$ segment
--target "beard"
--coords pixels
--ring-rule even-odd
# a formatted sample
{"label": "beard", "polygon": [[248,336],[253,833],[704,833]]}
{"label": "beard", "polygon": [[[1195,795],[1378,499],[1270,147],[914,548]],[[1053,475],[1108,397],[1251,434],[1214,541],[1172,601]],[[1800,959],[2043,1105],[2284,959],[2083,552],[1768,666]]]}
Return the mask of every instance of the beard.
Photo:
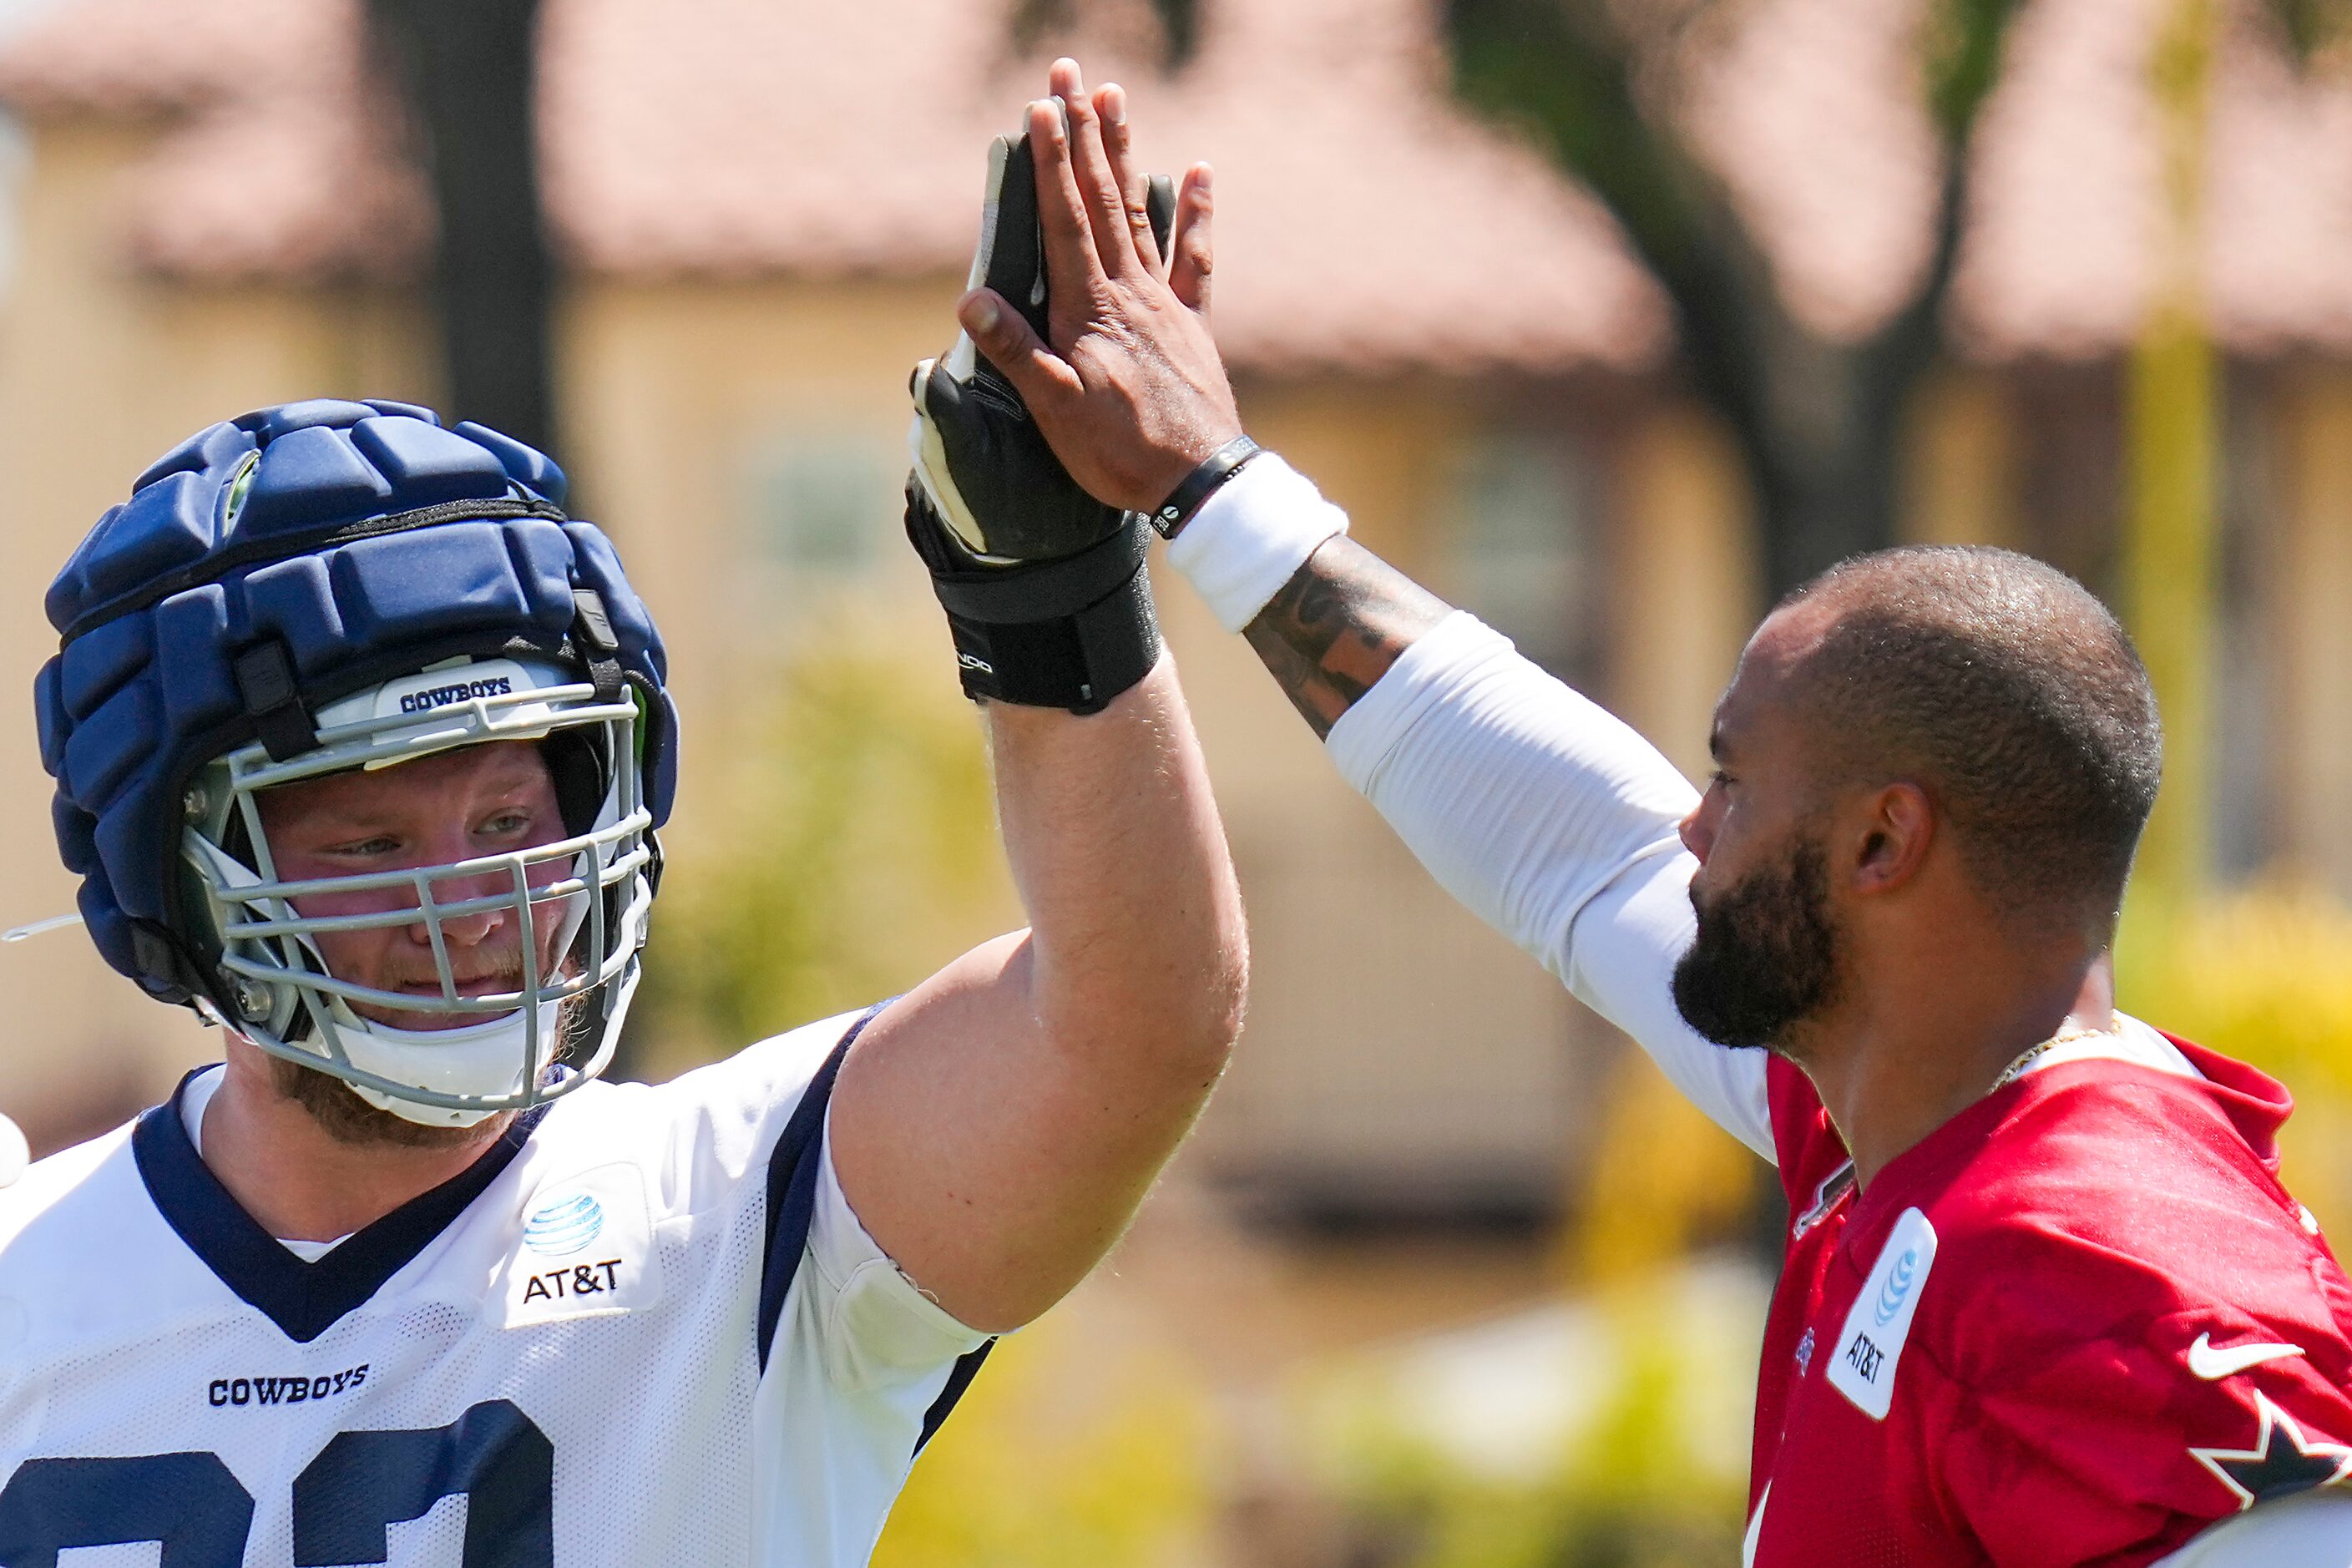
{"label": "beard", "polygon": [[1840,932],[1828,904],[1826,857],[1818,842],[1801,837],[1782,864],[1765,867],[1701,906],[1694,895],[1697,929],[1695,942],[1675,966],[1671,988],[1678,1012],[1695,1031],[1720,1047],[1781,1050],[1790,1029],[1823,1011],[1837,999],[1842,969]]}
{"label": "beard", "polygon": [[470,1127],[430,1126],[415,1122],[365,1101],[341,1079],[272,1055],[267,1058],[273,1089],[282,1098],[299,1104],[334,1142],[350,1146],[440,1149],[464,1147],[501,1131],[512,1112],[499,1113]]}
{"label": "beard", "polygon": [[[333,1141],[346,1145],[423,1149],[460,1147],[496,1135],[511,1121],[516,1112],[500,1111],[471,1126],[427,1125],[413,1121],[363,1100],[348,1083],[331,1074],[275,1055],[266,1056],[274,1090],[304,1109]],[[574,995],[560,1004],[553,1058],[548,1064],[549,1074],[583,1040],[590,1016],[587,996]]]}

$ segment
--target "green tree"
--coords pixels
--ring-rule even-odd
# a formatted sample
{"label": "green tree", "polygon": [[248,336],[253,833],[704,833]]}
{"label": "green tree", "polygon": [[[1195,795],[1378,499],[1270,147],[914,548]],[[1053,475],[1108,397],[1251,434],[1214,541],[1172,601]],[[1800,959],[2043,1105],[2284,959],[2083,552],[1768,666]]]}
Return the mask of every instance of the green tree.
{"label": "green tree", "polygon": [[2301,58],[2309,62],[2330,51],[2343,47],[2352,37],[2352,0],[2269,0],[2269,6],[2282,26],[2292,47]]}
{"label": "green tree", "polygon": [[[1523,132],[1607,207],[1675,310],[1682,368],[1734,437],[1755,497],[1767,586],[1776,595],[1843,555],[1892,542],[1899,473],[1899,438],[1911,394],[1941,350],[1940,321],[1966,221],[1970,170],[1966,150],[1979,111],[1997,79],[2007,32],[2023,0],[1932,0],[1920,33],[1922,104],[1943,153],[1931,253],[1906,300],[1874,331],[1854,342],[1827,336],[1805,323],[1780,295],[1767,253],[1721,180],[1689,145],[1676,108],[1693,39],[1736,0],[1630,5],[1619,0],[1444,0],[1441,19],[1455,91],[1465,103]],[[1197,49],[1202,20],[1199,0],[1152,0],[1177,65]],[[1017,0],[1014,36],[1024,42],[1071,18],[1078,0]]]}
{"label": "green tree", "polygon": [[1755,1319],[1714,1317],[1695,1310],[1686,1279],[1669,1272],[1612,1285],[1581,1301],[1601,1335],[1585,1407],[1549,1451],[1525,1456],[1525,1466],[1499,1469],[1437,1439],[1399,1387],[1358,1373],[1320,1390],[1319,1464],[1332,1476],[1349,1519],[1355,1550],[1347,1560],[1386,1568],[1692,1568],[1737,1561],[1744,1521],[1747,1449],[1740,1421],[1753,1387],[1736,1369],[1752,1365]]}
{"label": "green tree", "polygon": [[838,637],[815,638],[750,686],[768,693],[761,710],[743,716],[724,753],[700,757],[705,793],[691,823],[680,820],[653,927],[634,1068],[658,1077],[795,1025],[870,1003],[908,986],[971,942],[1020,923],[995,833],[986,754],[971,709],[928,663],[860,646],[846,629]]}
{"label": "green tree", "polygon": [[1933,0],[1920,32],[1922,103],[1943,156],[1929,258],[1899,307],[1868,335],[1848,342],[1817,332],[1792,311],[1776,286],[1769,257],[1719,178],[1688,145],[1676,111],[1693,37],[1728,0],[1633,7],[1601,0],[1446,0],[1444,19],[1456,89],[1466,102],[1523,130],[1607,206],[1675,309],[1682,362],[1693,384],[1732,432],[1755,495],[1767,585],[1776,595],[1845,554],[1892,542],[1899,479],[1898,441],[1910,395],[1941,350],[1940,321],[1965,226],[1970,183],[1969,136],[1998,76],[2005,38],[2021,0]]}
{"label": "green tree", "polygon": [[[1927,0],[1918,34],[1920,103],[1940,150],[1940,180],[1928,258],[1899,305],[1869,334],[1853,342],[1826,336],[1802,322],[1778,291],[1769,259],[1721,180],[1689,144],[1676,110],[1694,41],[1738,0],[1445,0],[1442,14],[1454,89],[1465,102],[1524,132],[1605,205],[1675,308],[1681,363],[1693,386],[1732,432],[1755,496],[1767,585],[1776,595],[1843,555],[1892,542],[1900,479],[1900,437],[1912,395],[1942,350],[1941,321],[1968,219],[1972,178],[1968,149],[1979,111],[1998,81],[2009,33],[2024,0]],[[2352,30],[2352,0],[2265,0],[2291,45],[2307,59],[2340,45]],[[1198,47],[1200,0],[1153,0],[1178,60]],[[2167,113],[2201,117],[2201,78],[2183,84],[2174,71]],[[1029,22],[1065,17],[1077,0],[1021,0]]]}

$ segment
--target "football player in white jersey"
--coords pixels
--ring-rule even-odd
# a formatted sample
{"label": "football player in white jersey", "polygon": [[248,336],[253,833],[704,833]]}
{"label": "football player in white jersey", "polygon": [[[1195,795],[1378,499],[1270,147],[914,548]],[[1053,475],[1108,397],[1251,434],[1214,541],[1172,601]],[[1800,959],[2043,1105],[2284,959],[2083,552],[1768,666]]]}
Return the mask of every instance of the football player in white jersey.
{"label": "football player in white jersey", "polygon": [[[565,516],[555,465],[510,438],[403,405],[313,400],[213,426],[159,460],[75,552],[47,601],[63,644],[37,687],[58,837],[91,937],[126,976],[222,1028],[226,1055],[130,1127],[39,1162],[0,1194],[0,1566],[159,1560],[167,1568],[271,1568],[390,1562],[498,1568],[690,1563],[841,1568],[866,1562],[911,1463],[1000,1333],[1034,1319],[1104,1255],[1205,1100],[1237,1030],[1246,966],[1240,905],[1200,757],[1141,575],[1141,521],[1089,501],[1034,447],[1016,514],[971,478],[971,440],[1018,468],[999,427],[1019,406],[964,348],[925,372],[908,525],[947,604],[967,688],[984,700],[1004,841],[1032,925],[974,949],[887,1005],[810,1025],[659,1088],[601,1083],[637,977],[678,752],[660,641],[603,534]],[[1025,148],[999,150],[991,206],[1021,231],[983,249],[979,274],[1018,294],[1040,282]],[[1160,267],[1151,238],[1123,235],[1132,266]],[[1067,81],[1066,123],[1087,124],[1095,107]]]}

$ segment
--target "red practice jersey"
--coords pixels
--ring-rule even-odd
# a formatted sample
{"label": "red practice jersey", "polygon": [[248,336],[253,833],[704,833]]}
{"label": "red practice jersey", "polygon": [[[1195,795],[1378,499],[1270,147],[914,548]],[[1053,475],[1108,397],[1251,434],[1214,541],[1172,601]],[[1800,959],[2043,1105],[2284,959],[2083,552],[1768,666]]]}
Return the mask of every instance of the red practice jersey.
{"label": "red practice jersey", "polygon": [[2140,1568],[2254,1501],[2345,1480],[2352,1461],[2352,1288],[2308,1214],[2278,1183],[2274,1134],[2292,1107],[2283,1087],[2243,1065],[2177,1041],[2205,1081],[2099,1057],[2055,1064],[2001,1088],[1896,1158],[1857,1195],[1847,1152],[1803,1074],[1776,1059],[1769,1066],[1771,1122],[1793,1220],[1762,1349],[1750,1501],[1755,1568],[1940,1568],[1950,1563]]}

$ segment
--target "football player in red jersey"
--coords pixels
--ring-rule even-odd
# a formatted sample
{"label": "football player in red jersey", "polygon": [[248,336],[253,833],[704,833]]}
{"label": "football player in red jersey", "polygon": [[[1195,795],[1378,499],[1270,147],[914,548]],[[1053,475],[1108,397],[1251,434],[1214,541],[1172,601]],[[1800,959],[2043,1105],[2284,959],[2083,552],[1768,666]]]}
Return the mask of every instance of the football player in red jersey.
{"label": "football player in red jersey", "polygon": [[1698,1105],[1779,1168],[1793,1215],[1762,1354],[1746,1558],[1752,1564],[2347,1564],[2352,1550],[2352,1290],[2310,1215],[2279,1185],[2273,1138],[2289,1097],[2263,1075],[2116,1013],[2109,947],[2132,854],[2157,788],[2161,741],[2147,678],[2121,627],[2081,585],[2025,556],[1979,548],[1898,550],[1848,562],[1790,596],[1756,630],[1716,715],[1716,773],[1701,798],[1638,736],[1344,537],[1347,521],[1306,479],[1247,441],[1206,322],[1210,179],[1195,167],[1182,195],[1186,297],[1132,259],[1144,210],[1121,94],[1107,89],[1066,126],[1045,106],[1032,110],[1055,305],[1044,337],[986,289],[959,310],[979,347],[1013,379],[1070,471],[1101,500],[1150,512],[1222,624],[1246,635],[1332,755],[1444,885],[1634,1037]]}

